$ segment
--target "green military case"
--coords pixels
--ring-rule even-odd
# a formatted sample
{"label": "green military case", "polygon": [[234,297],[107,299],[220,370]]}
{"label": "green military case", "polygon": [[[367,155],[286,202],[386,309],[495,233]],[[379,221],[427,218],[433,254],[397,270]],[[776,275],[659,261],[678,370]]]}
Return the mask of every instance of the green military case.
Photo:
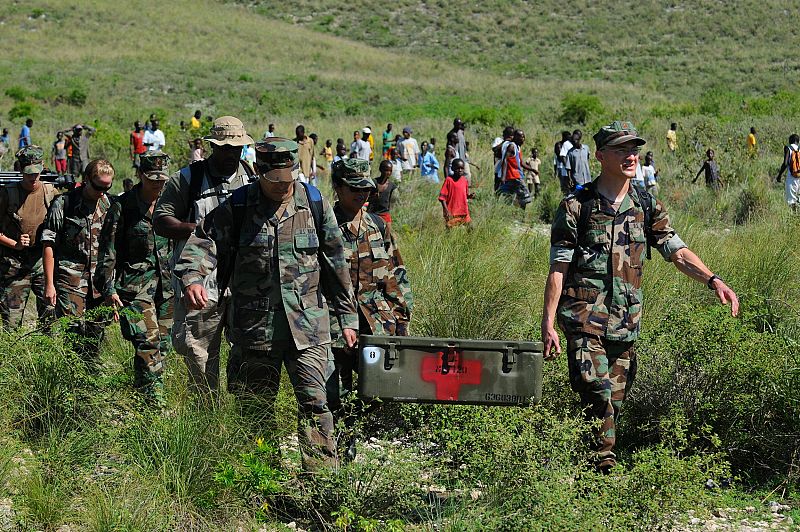
{"label": "green military case", "polygon": [[384,401],[524,406],[540,401],[542,386],[543,346],[541,342],[532,342],[363,335],[360,339],[358,394],[362,399],[378,398]]}

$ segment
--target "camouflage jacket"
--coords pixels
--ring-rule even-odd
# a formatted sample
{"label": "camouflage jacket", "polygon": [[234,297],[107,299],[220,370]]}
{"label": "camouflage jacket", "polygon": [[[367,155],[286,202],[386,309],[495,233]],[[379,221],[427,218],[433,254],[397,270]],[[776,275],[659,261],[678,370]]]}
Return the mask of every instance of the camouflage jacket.
{"label": "camouflage jacket", "polygon": [[323,242],[319,238],[305,189],[296,182],[293,196],[285,208],[279,208],[262,194],[258,182],[248,186],[241,227],[235,229],[232,202],[227,201],[211,212],[186,243],[175,270],[184,288],[192,284],[202,284],[205,276],[216,269],[219,255],[236,252],[230,284],[231,296],[228,318],[228,329],[231,342],[257,350],[269,350],[272,345],[276,313],[284,313],[296,348],[301,349],[331,342],[329,306],[343,328],[358,329],[358,320],[347,263],[344,256],[342,236],[331,207],[323,198]]}
{"label": "camouflage jacket", "polygon": [[92,277],[96,269],[101,230],[107,213],[111,205],[111,199],[105,194],[94,204],[88,203],[83,199],[83,188],[77,188],[54,199],[49,209],[42,235],[42,242],[53,246],[55,259],[54,280],[57,291],[79,292],[97,298],[101,294],[92,290],[93,284]]}
{"label": "camouflage jacket", "polygon": [[[617,341],[633,341],[638,337],[642,306],[641,277],[646,245],[643,210],[636,192],[632,188],[623,199],[618,210],[605,198],[596,193],[594,186],[590,185],[585,189],[564,198],[556,213],[551,230],[550,262],[570,263],[557,309],[559,323],[565,332],[584,332]],[[651,225],[653,245],[667,261],[672,253],[686,246],[670,225],[669,218],[661,202],[652,197]],[[588,219],[585,236],[578,236],[581,207],[588,194],[595,195],[592,212]]]}
{"label": "camouflage jacket", "polygon": [[148,203],[141,200],[142,184],[138,184],[113,203],[104,223],[99,252],[98,265],[94,280],[96,289],[106,297],[118,292],[123,301],[129,301],[142,292],[152,292],[151,296],[155,294],[160,280],[163,299],[169,299],[172,295],[170,262],[172,254],[171,240],[154,234]]}
{"label": "camouflage jacket", "polygon": [[[344,252],[350,266],[350,274],[358,305],[359,314],[363,318],[361,332],[365,334],[391,335],[406,336],[408,331],[408,325],[413,307],[413,298],[407,272],[388,226],[382,225],[385,236],[373,216],[364,208],[354,220],[347,220],[337,203],[333,208],[344,238]],[[331,324],[335,347],[345,347],[338,325],[333,320]]]}

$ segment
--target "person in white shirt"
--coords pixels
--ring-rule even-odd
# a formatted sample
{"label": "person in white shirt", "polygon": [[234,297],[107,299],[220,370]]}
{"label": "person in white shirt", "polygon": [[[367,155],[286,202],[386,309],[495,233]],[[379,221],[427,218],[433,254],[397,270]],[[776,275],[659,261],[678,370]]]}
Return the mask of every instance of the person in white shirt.
{"label": "person in white shirt", "polygon": [[409,176],[413,170],[418,164],[419,156],[421,152],[418,144],[415,138],[411,137],[412,130],[409,126],[403,127],[403,140],[398,143],[398,150],[400,158],[402,162],[402,172],[405,177]]}
{"label": "person in white shirt", "polygon": [[165,144],[165,137],[163,132],[159,128],[159,121],[155,119],[151,122],[153,130],[147,130],[144,135],[143,142],[147,149],[155,151],[162,150]]}
{"label": "person in white shirt", "polygon": [[353,137],[354,139],[352,143],[350,152],[352,157],[364,160],[369,161],[371,150],[369,143],[365,141],[361,138],[361,131],[354,131]]}

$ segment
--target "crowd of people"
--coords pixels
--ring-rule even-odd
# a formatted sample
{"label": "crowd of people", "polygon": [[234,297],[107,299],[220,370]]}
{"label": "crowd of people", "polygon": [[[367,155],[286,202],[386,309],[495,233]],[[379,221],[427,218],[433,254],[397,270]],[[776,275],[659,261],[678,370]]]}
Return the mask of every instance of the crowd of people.
{"label": "crowd of people", "polygon": [[[130,155],[139,183],[129,182],[119,197],[109,195],[116,172],[110,161],[88,158],[88,128],[78,125],[59,133],[52,151],[55,166],[67,150],[67,168],[80,168],[81,183],[61,194],[41,178],[46,150],[30,142],[30,127],[15,157],[22,179],[0,188],[0,317],[6,329],[20,328],[30,293],[35,295],[38,322],[45,328],[54,317],[67,317],[75,351],[91,369],[96,366],[105,329],[114,319],[134,348],[134,385],[149,406],[164,405],[163,373],[166,357],[173,348],[187,364],[190,390],[203,401],[216,401],[220,390],[220,348],[224,337],[231,345],[226,384],[244,406],[274,402],[284,365],[299,403],[298,427],[304,467],[312,469],[355,455],[355,440],[348,436],[344,450],[336,445],[336,421],[349,428],[367,406],[351,399],[359,334],[406,335],[414,302],[409,277],[392,231],[392,202],[401,184],[417,178],[442,185],[438,197],[447,228],[469,224],[473,176],[463,120],[456,118],[447,136],[442,166],[436,156],[435,138],[418,143],[407,125],[398,136],[388,123],[377,150],[371,126],[353,132],[353,142],[327,140],[318,152],[318,138],[299,124],[292,139],[277,136],[273,123],[261,140],[255,142],[239,119],[228,115],[213,120],[207,135],[192,140],[190,163],[176,171],[164,149],[168,145],[154,115],[144,125],[133,124]],[[635,341],[640,327],[642,265],[652,246],[686,275],[705,284],[737,314],[737,295],[688,248],[671,226],[658,192],[652,151],[639,161],[644,140],[630,122],[614,121],[592,136],[601,174],[592,179],[589,165],[590,151],[580,130],[564,133],[554,147],[553,171],[565,195],[553,222],[542,331],[546,359],[561,352],[556,322],[566,336],[570,380],[589,418],[600,422],[595,435],[596,467],[606,473],[615,463],[615,420],[636,373]],[[524,207],[540,194],[542,165],[537,147],[524,156],[525,132],[508,126],[493,144],[495,194]],[[336,200],[330,202],[314,185],[321,169],[330,177]],[[699,173],[719,184],[719,171],[711,149]],[[793,134],[784,162],[791,177],[799,138]],[[198,110],[187,128],[199,129],[202,116]],[[677,142],[675,126],[668,135]]]}

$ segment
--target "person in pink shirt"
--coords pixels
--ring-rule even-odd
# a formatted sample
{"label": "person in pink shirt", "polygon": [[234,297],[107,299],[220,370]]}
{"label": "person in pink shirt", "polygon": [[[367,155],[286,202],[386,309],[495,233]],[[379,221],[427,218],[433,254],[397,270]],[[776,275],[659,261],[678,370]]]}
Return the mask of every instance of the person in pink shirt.
{"label": "person in pink shirt", "polygon": [[451,166],[451,175],[448,174],[440,191],[439,200],[442,206],[446,228],[451,228],[456,226],[469,224],[471,220],[467,201],[475,196],[469,192],[469,184],[465,176],[465,162],[461,159],[457,158],[452,161]]}

